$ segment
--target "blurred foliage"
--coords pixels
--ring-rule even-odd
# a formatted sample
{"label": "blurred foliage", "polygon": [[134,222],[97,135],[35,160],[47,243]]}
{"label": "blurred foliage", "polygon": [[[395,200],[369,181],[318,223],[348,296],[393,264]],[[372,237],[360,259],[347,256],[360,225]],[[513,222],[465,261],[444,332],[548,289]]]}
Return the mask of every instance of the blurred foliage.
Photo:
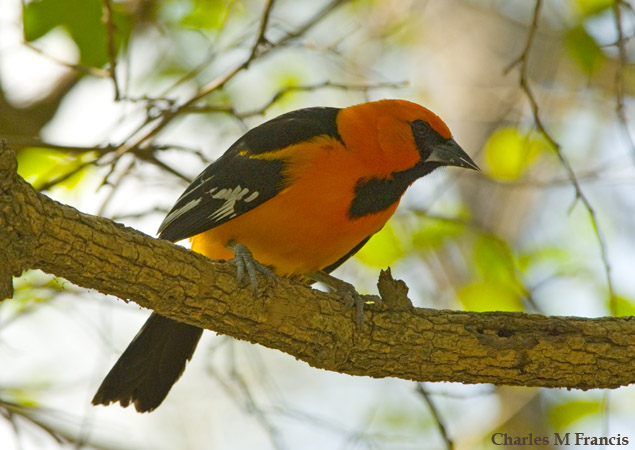
{"label": "blurred foliage", "polygon": [[406,254],[403,241],[403,235],[395,228],[398,224],[387,223],[381,231],[372,236],[365,246],[356,254],[356,258],[362,263],[375,268],[385,268],[393,264],[400,259]]}
{"label": "blurred foliage", "polygon": [[96,152],[90,152],[74,154],[69,152],[47,148],[30,147],[22,150],[17,154],[18,164],[18,173],[38,190],[45,185],[51,184],[71,190],[78,187],[83,178],[91,173],[93,167],[90,163],[96,160]]}
{"label": "blurred foliage", "polygon": [[[5,399],[10,399],[11,402],[25,408],[38,408],[42,405],[38,402],[37,397],[39,393],[34,389],[30,387],[29,388],[21,387],[16,387],[12,388],[5,388],[0,391],[0,398]],[[51,386],[44,385],[40,385],[39,388],[45,389]]]}
{"label": "blurred foliage", "polygon": [[[181,20],[182,25],[189,27],[216,31],[220,31],[226,22],[230,14],[237,14],[241,6],[236,4],[237,8],[232,8],[232,5],[239,3],[232,0],[220,0],[216,1],[202,0],[194,0],[189,2],[165,2],[166,6],[172,3],[170,6],[179,7],[174,4],[181,3],[181,7],[188,3],[190,7],[186,14],[184,14]],[[169,17],[174,15],[165,12],[164,16]]]}
{"label": "blurred foliage", "polygon": [[465,233],[466,224],[460,221],[447,218],[428,217],[424,215],[419,217],[418,225],[412,236],[412,243],[414,248],[422,250],[438,250],[442,245],[450,240],[456,239]]}
{"label": "blurred foliage", "polygon": [[566,429],[580,420],[591,415],[601,413],[603,408],[602,401],[571,400],[551,406],[548,410],[548,414],[549,420],[554,430],[564,430]]}
{"label": "blurred foliage", "polygon": [[[86,66],[103,67],[109,60],[107,30],[102,20],[103,10],[103,3],[99,0],[37,0],[26,3],[23,13],[24,33],[27,42],[32,42],[44,36],[52,30],[59,27],[65,30],[77,46],[80,56],[79,63]],[[115,48],[118,48],[129,40],[132,24],[131,17],[125,13],[124,8],[115,8],[113,12],[113,21],[116,27],[116,33],[114,34]],[[113,6],[123,6],[123,3],[112,1]]]}
{"label": "blurred foliage", "polygon": [[598,14],[613,6],[616,0],[572,0],[575,5],[583,16],[589,16],[593,15]]}
{"label": "blurred foliage", "polygon": [[478,281],[472,282],[458,290],[458,298],[467,310],[478,311],[523,311],[522,296],[527,293],[517,275],[517,268],[515,259],[509,246],[504,240],[491,235],[481,235],[476,239],[472,261],[474,268],[478,274]]}
{"label": "blurred foliage", "polygon": [[543,137],[534,133],[521,132],[516,128],[507,127],[501,128],[491,133],[485,145],[484,151],[485,155],[486,169],[489,176],[503,182],[511,182],[516,180],[535,163],[540,154],[550,147]]}
{"label": "blurred foliage", "polygon": [[[632,299],[628,299],[621,296],[615,296],[612,300],[615,302],[615,316],[635,316],[635,301]],[[610,310],[611,306],[610,304],[611,300],[610,298],[607,305],[607,310]]]}
{"label": "blurred foliage", "polygon": [[11,302],[6,303],[17,313],[25,311],[31,307],[32,303],[45,303],[50,301],[54,298],[56,294],[64,290],[64,284],[68,284],[64,280],[44,273],[38,270],[24,272],[21,276],[14,279],[14,293]]}
{"label": "blurred foliage", "polygon": [[596,41],[582,26],[572,28],[568,31],[565,40],[568,52],[572,58],[586,73],[590,74],[602,64],[605,60],[604,54]]}
{"label": "blurred foliage", "polygon": [[481,281],[469,284],[459,289],[458,294],[459,300],[466,310],[479,312],[490,311],[523,311],[523,307],[521,299],[517,293],[506,286],[491,282]]}

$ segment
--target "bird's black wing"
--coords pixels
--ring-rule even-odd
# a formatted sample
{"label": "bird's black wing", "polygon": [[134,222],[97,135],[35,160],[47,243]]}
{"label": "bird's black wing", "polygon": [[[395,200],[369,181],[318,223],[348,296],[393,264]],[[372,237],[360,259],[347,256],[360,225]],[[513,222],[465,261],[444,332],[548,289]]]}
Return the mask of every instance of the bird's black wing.
{"label": "bird's black wing", "polygon": [[181,196],[166,217],[159,228],[159,237],[175,242],[198,234],[224,223],[254,208],[275,196],[284,186],[283,172],[285,161],[280,159],[257,157],[322,135],[341,141],[336,122],[339,109],[328,107],[313,107],[290,112],[266,122],[248,132],[238,140],[218,159],[207,167],[191,184]]}

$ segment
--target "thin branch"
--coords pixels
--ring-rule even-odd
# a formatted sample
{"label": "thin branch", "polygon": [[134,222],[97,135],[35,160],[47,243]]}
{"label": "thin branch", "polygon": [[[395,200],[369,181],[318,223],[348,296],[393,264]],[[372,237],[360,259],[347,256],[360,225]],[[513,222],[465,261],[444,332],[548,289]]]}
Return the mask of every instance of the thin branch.
{"label": "thin branch", "polygon": [[36,418],[35,413],[42,413],[37,409],[28,407],[8,401],[0,399],[0,414],[12,423],[15,432],[16,438],[20,432],[16,419],[18,417],[20,417],[43,431],[47,434],[58,444],[73,443],[74,439],[67,435],[63,435],[60,431],[53,428]]}
{"label": "thin branch", "polygon": [[616,44],[618,51],[618,66],[615,73],[615,79],[616,111],[617,116],[624,134],[631,148],[633,158],[635,158],[635,140],[630,131],[624,100],[625,93],[624,76],[624,69],[627,64],[626,39],[622,23],[622,16],[621,5],[630,6],[623,0],[616,0],[612,6],[614,15],[615,25],[618,36]]}
{"label": "thin branch", "polygon": [[107,39],[107,46],[109,61],[108,73],[113,83],[115,94],[115,101],[120,100],[120,91],[116,73],[117,62],[116,59],[116,51],[115,40],[116,28],[114,22],[112,4],[112,0],[102,0],[103,6],[103,22],[105,23]]}
{"label": "thin branch", "polygon": [[43,184],[37,187],[38,190],[42,192],[49,190],[56,185],[57,185],[66,181],[72,177],[78,174],[85,169],[90,166],[94,165],[95,160],[89,160],[91,161],[84,162],[80,164],[72,170],[59,176],[54,177],[48,180]]}
{"label": "thin branch", "polygon": [[[107,155],[117,151],[118,147],[114,145],[92,146],[72,146],[52,143],[44,141],[36,137],[26,136],[11,136],[6,138],[7,143],[12,146],[21,147],[36,147],[62,151],[80,155],[85,154],[96,153],[100,157],[90,159],[72,170],[53,179],[49,180],[43,185],[37,188],[42,191],[49,190],[54,186],[65,181],[90,165],[101,166],[115,165],[116,159],[109,164],[100,162],[100,159]],[[173,149],[179,149],[190,152],[197,156],[202,160],[206,160],[199,150],[196,150],[174,145],[149,145],[142,148],[132,149],[131,153],[140,160],[154,165],[188,183],[192,182],[191,178],[185,175],[158,159],[155,153],[159,151],[163,151]]]}
{"label": "thin branch", "polygon": [[125,177],[129,174],[135,164],[135,160],[131,158],[128,162],[126,166],[116,175],[116,179],[112,182],[110,178],[114,171],[115,165],[114,163],[111,167],[111,170],[108,175],[104,178],[102,182],[102,186],[107,185],[111,187],[110,191],[108,193],[97,211],[97,215],[103,216],[106,209],[109,203],[110,203]]}
{"label": "thin branch", "polygon": [[[280,41],[255,50],[262,43],[257,40],[248,57],[240,64],[202,87],[189,99],[180,105],[164,112],[156,124],[135,139],[133,139],[136,132],[131,135],[112,157],[107,163],[109,163],[135,148],[139,147],[164,129],[173,119],[192,106],[199,100],[222,87],[239,73],[248,67],[254,61],[262,57],[292,37],[300,36],[311,28],[325,17],[334,9],[346,0],[334,0],[319,12],[292,35],[288,35]],[[265,29],[268,23],[273,1],[267,4],[263,17],[258,35],[264,39]],[[147,121],[142,128],[151,122]]]}
{"label": "thin branch", "polygon": [[293,32],[288,34],[282,39],[278,41],[276,45],[280,45],[284,44],[293,39],[295,39],[303,35],[307,32],[339,6],[348,2],[350,0],[334,0],[328,4],[320,11],[309,21],[299,28]]}
{"label": "thin branch", "polygon": [[422,398],[427,405],[435,422],[440,434],[448,449],[449,450],[454,450],[454,441],[450,438],[446,428],[442,420],[439,412],[422,383],[416,383],[416,391]]}
{"label": "thin branch", "polygon": [[369,84],[350,84],[333,82],[328,80],[323,82],[309,85],[294,85],[286,86],[280,89],[261,107],[250,111],[240,112],[229,106],[217,106],[213,105],[199,106],[194,106],[182,109],[183,113],[202,113],[217,112],[230,114],[241,120],[252,117],[263,115],[267,110],[288,93],[295,92],[308,92],[328,88],[355,91],[367,92],[375,89],[390,88],[401,88],[407,86],[408,82],[392,82]]}
{"label": "thin branch", "polygon": [[265,34],[269,22],[272,9],[274,4],[274,0],[267,0],[264,11],[262,17],[261,23],[258,34],[252,48],[248,61],[252,61],[256,59],[261,52],[265,49],[268,49],[272,44],[266,39]]}
{"label": "thin branch", "polygon": [[94,76],[100,78],[108,78],[110,75],[108,71],[94,67],[87,66],[68,62],[51,55],[36,47],[30,43],[26,41],[26,37],[21,43],[26,47],[46,58],[62,66],[66,67],[75,71],[83,73]]}
{"label": "thin branch", "polygon": [[528,57],[538,28],[538,24],[539,16],[542,5],[542,0],[536,0],[532,21],[529,29],[529,33],[523,50],[519,57],[510,63],[508,67],[504,69],[503,73],[506,75],[516,66],[520,64],[521,66],[521,76],[525,75]]}
{"label": "thin branch", "polygon": [[267,413],[256,399],[249,384],[239,370],[235,360],[236,341],[228,339],[224,339],[211,350],[216,352],[221,345],[229,347],[230,358],[230,373],[227,377],[223,377],[217,369],[215,365],[210,362],[206,367],[207,373],[217,381],[225,391],[230,398],[240,407],[244,408],[246,412],[254,417],[257,423],[261,426],[268,436],[273,448],[279,450],[286,448],[281,439],[280,434],[275,425],[271,422]]}
{"label": "thin branch", "polygon": [[538,26],[539,17],[542,4],[542,0],[536,0],[532,22],[525,47],[521,55],[506,68],[505,74],[515,66],[520,64],[520,86],[529,102],[535,124],[538,131],[546,140],[556,153],[569,178],[571,183],[575,190],[575,200],[581,201],[587,211],[598,242],[606,279],[611,313],[615,315],[616,307],[615,294],[606,242],[595,211],[582,189],[576,174],[572,167],[562,152],[561,147],[547,130],[541,119],[539,106],[531,89],[528,77],[528,60]]}
{"label": "thin branch", "polygon": [[[20,136],[2,136],[9,146],[18,148],[33,147],[64,151],[73,154],[97,153],[99,155],[105,155],[113,152],[117,150],[118,146],[111,144],[96,146],[76,146],[54,143],[41,140],[39,137],[19,135]],[[162,145],[147,145],[139,154],[145,156],[145,154],[153,154],[157,152],[169,150],[178,150],[191,153],[201,159],[201,161],[207,161],[205,157],[200,150],[175,144],[166,144]]]}
{"label": "thin branch", "polygon": [[280,438],[280,434],[276,427],[269,419],[263,409],[255,398],[253,393],[248,383],[238,369],[235,361],[233,358],[230,372],[230,376],[238,388],[245,406],[248,413],[252,414],[269,437],[271,443],[275,449],[280,450],[285,448]]}

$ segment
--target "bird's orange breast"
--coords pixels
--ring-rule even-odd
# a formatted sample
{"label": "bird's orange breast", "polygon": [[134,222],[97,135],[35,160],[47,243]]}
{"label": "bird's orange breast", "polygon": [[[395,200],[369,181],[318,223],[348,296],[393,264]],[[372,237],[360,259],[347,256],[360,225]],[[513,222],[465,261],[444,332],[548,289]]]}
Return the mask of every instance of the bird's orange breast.
{"label": "bird's orange breast", "polygon": [[343,257],[365,238],[379,231],[395,211],[398,202],[380,212],[352,219],[348,214],[358,180],[373,175],[374,168],[358,158],[360,153],[348,151],[339,143],[325,139],[314,142],[310,145],[303,143],[301,148],[290,147],[265,156],[267,158],[281,158],[286,161],[285,176],[287,184],[277,195],[253,209],[223,224],[191,238],[193,250],[212,258],[231,259],[234,253],[224,247],[231,239],[248,247],[259,262],[273,267],[278,275],[302,274],[323,269]]}

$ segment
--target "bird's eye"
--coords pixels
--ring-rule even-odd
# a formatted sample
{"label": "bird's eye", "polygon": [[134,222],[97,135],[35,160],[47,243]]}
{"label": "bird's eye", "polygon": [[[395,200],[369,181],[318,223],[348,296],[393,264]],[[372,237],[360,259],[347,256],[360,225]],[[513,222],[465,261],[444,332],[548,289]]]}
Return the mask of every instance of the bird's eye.
{"label": "bird's eye", "polygon": [[441,144],[444,140],[441,136],[427,121],[419,119],[411,122],[411,128],[416,146],[421,156],[421,161],[426,161],[435,146]]}
{"label": "bird's eye", "polygon": [[432,129],[431,125],[427,122],[423,120],[416,120],[411,123],[413,134],[416,140],[421,139],[428,139],[438,134],[436,131]]}

